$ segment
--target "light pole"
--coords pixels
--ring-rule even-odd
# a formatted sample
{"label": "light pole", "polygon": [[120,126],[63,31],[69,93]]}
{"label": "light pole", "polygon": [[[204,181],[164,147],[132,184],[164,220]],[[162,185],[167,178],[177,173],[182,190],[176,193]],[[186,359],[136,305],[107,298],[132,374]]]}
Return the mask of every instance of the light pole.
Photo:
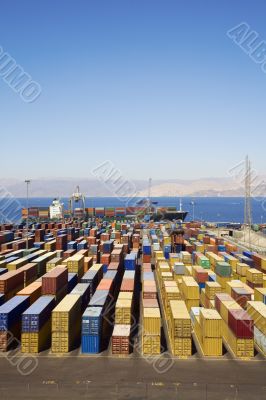
{"label": "light pole", "polygon": [[26,229],[26,248],[28,251],[28,236],[29,220],[29,188],[30,180],[25,180],[27,191],[27,212]]}
{"label": "light pole", "polygon": [[261,215],[261,226],[263,223],[263,215]]}
{"label": "light pole", "polygon": [[193,200],[191,201],[192,209],[192,216],[194,222],[195,219],[195,201]]}

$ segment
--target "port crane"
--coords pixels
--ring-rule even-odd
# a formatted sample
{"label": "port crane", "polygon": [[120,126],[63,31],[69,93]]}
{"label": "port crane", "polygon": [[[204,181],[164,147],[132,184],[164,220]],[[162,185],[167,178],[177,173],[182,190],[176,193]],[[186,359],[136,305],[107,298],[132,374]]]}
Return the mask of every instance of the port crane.
{"label": "port crane", "polygon": [[85,197],[80,191],[80,190],[79,186],[77,186],[75,191],[72,195],[69,200],[69,211],[71,215],[74,215],[75,208],[78,208],[74,206],[77,205],[79,205],[78,209],[79,208],[81,208],[83,211],[83,215],[85,215]]}

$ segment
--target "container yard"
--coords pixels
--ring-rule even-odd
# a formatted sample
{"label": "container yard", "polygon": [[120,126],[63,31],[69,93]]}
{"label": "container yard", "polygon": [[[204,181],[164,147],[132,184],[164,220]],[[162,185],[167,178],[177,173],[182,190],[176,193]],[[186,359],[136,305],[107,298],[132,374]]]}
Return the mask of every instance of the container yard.
{"label": "container yard", "polygon": [[[194,367],[203,360],[215,363],[222,368],[232,361],[252,366],[254,362],[262,363],[266,356],[265,344],[266,338],[266,260],[264,256],[250,252],[244,252],[211,232],[202,223],[180,222],[178,243],[172,241],[172,223],[118,221],[110,221],[103,218],[89,222],[73,220],[65,223],[55,222],[30,224],[27,255],[27,239],[23,238],[24,226],[1,226],[1,252],[0,297],[1,347],[2,355],[15,350],[21,356],[34,356],[41,361],[62,359],[71,364],[73,358],[83,360],[109,360],[113,362],[127,362],[127,368],[142,360],[153,369],[155,363],[161,360],[170,361],[169,374],[173,373],[175,366],[193,362]],[[54,242],[55,246],[45,246]],[[9,340],[15,336],[16,342]],[[20,250],[16,249],[19,240]]]}

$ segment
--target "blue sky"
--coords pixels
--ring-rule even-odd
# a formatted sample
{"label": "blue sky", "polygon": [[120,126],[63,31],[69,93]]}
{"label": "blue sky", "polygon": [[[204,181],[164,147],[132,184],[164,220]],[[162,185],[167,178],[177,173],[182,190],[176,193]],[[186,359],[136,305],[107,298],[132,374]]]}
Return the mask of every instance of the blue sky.
{"label": "blue sky", "polygon": [[89,177],[91,169],[107,159],[112,160],[126,178],[195,178],[226,175],[228,170],[249,153],[255,168],[261,173],[265,173],[265,123],[266,73],[225,34],[229,29],[244,21],[259,34],[260,40],[266,40],[266,1],[224,0],[219,1],[179,0],[116,0],[72,0],[21,1],[1,0],[0,45],[43,88],[40,96],[34,103],[25,103],[0,77],[1,131],[1,178],[74,177]]}

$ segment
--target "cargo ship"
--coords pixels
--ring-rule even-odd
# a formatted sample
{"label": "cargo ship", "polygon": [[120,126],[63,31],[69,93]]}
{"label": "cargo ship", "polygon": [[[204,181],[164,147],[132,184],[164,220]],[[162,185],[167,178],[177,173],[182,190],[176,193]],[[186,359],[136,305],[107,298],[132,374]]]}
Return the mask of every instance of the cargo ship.
{"label": "cargo ship", "polygon": [[107,219],[118,218],[144,218],[155,221],[168,220],[176,220],[185,221],[188,212],[181,209],[177,210],[177,207],[154,207],[150,208],[145,206],[127,207],[99,207],[79,208],[75,208],[71,210],[64,210],[62,203],[55,199],[50,207],[30,207],[27,211],[27,207],[22,209],[22,219],[26,219],[28,215],[30,219],[39,221],[50,220],[58,220],[70,218],[82,219],[95,218]]}
{"label": "cargo ship", "polygon": [[[85,207],[86,200],[85,196],[81,192],[79,186],[77,186],[75,192],[70,197],[68,203],[68,209],[64,211],[64,204],[60,202],[60,200],[55,198],[49,207],[30,207],[29,209],[25,208],[22,209],[22,219],[26,219],[28,217],[33,220],[41,221],[50,220],[55,220],[59,221],[69,218],[88,220],[90,218],[112,219],[125,218],[137,218],[147,220],[159,221],[168,220],[185,221],[188,212],[182,210],[182,200],[179,201],[179,210],[174,206],[168,207],[162,206],[158,206],[158,202],[152,201],[149,189],[148,197],[138,200],[135,206],[125,207]],[[149,185],[151,181],[149,180]]]}

